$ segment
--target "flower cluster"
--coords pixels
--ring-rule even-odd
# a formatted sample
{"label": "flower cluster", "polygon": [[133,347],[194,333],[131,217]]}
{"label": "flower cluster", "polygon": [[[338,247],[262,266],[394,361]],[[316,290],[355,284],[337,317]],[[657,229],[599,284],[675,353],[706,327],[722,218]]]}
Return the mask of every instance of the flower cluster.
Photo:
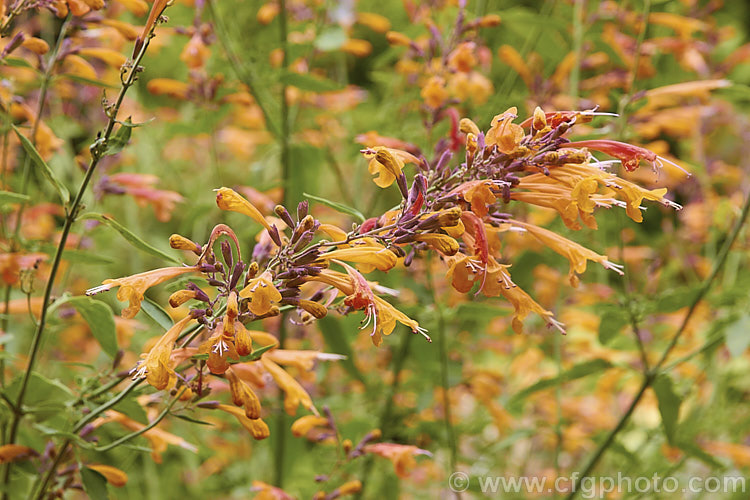
{"label": "flower cluster", "polygon": [[[133,371],[134,378],[144,378],[158,390],[174,387],[179,379],[198,400],[210,391],[204,370],[227,381],[234,406],[204,401],[200,406],[224,410],[236,416],[255,438],[267,437],[268,429],[261,419],[261,403],[252,386],[263,387],[262,373],[268,374],[285,393],[285,410],[292,415],[300,405],[318,415],[309,393],[279,365],[295,365],[303,371],[312,369],[315,360],[339,359],[336,355],[280,349],[275,336],[245,327],[252,322],[279,315],[284,310],[296,310],[300,322],[306,323],[325,316],[334,309],[344,313],[364,312],[363,322],[376,346],[401,323],[429,340],[426,330],[382,297],[389,291],[364,276],[376,270],[386,272],[401,264],[408,267],[419,254],[433,250],[447,265],[447,280],[462,294],[473,290],[489,297],[503,296],[514,308],[513,328],[520,333],[527,314],[535,313],[564,333],[562,324],[511,280],[510,265],[500,251],[503,234],[512,231],[526,234],[570,260],[569,279],[574,286],[590,260],[621,274],[621,268],[603,256],[555,233],[509,214],[515,201],[555,210],[569,228],[596,227],[594,213],[598,207],[621,206],[634,221],[641,222],[641,202],[648,200],[679,208],[665,197],[666,189],[646,190],[607,171],[618,160],[628,170],[635,170],[642,159],[658,167],[662,160],[652,152],[636,146],[608,140],[571,141],[565,137],[572,125],[593,120],[594,111],[545,113],[538,107],[530,118],[517,125],[515,107],[495,116],[485,133],[469,119],[459,121],[466,157],[455,165],[447,145],[433,164],[408,152],[383,145],[362,149],[376,184],[384,189],[396,184],[403,198],[400,205],[347,231],[311,216],[307,202],[300,203],[295,214],[278,204],[270,218],[237,192],[227,187],[217,189],[216,204],[223,210],[242,213],[263,228],[248,263],[242,259],[240,242],[231,227],[219,223],[203,246],[179,234],[170,237],[170,246],[194,254],[193,264],[159,269],[124,278],[105,280],[102,286],[89,290],[89,295],[119,286],[118,299],[130,301],[122,316],[130,319],[138,312],[146,288],[186,274],[200,275],[169,297],[172,308],[190,303],[189,313],[153,344]],[[598,161],[590,151],[604,152],[617,160]],[[404,168],[413,163],[418,171],[409,182]]]}

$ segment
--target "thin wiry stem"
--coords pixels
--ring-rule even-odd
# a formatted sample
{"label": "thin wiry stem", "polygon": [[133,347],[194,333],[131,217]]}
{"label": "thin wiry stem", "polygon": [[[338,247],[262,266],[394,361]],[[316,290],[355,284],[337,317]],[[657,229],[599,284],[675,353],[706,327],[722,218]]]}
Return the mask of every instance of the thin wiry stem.
{"label": "thin wiry stem", "polygon": [[[415,336],[411,334],[402,335],[401,345],[392,362],[391,373],[391,381],[383,410],[380,416],[378,427],[382,432],[382,438],[386,439],[389,429],[389,424],[392,417],[395,400],[395,397],[398,391],[400,382],[400,375],[409,352],[411,340]],[[368,454],[363,470],[361,478],[362,488],[357,495],[358,500],[363,498],[364,492],[368,484],[368,479],[372,470],[373,464],[373,457]]]}
{"label": "thin wiry stem", "polygon": [[[129,69],[121,75],[122,86],[116,100],[108,114],[109,120],[100,137],[91,147],[92,157],[90,163],[73,202],[66,210],[66,217],[60,238],[50,270],[50,274],[44,292],[40,317],[32,340],[28,358],[28,364],[22,379],[15,405],[18,411],[14,413],[12,418],[7,442],[11,444],[15,443],[20,423],[24,415],[23,404],[30,379],[37,360],[44,335],[52,291],[70,231],[77,218],[83,197],[99,162],[104,156],[105,147],[113,132],[117,121],[117,116],[127,91],[135,82],[140,69],[140,63],[144,56],[153,33],[154,26],[141,46],[140,50],[134,58]],[[7,464],[4,479],[6,490],[2,497],[7,498],[7,486],[10,480],[10,474],[11,464]]]}
{"label": "thin wiry stem", "polygon": [[[32,144],[36,147],[38,131],[44,110],[49,86],[61,47],[67,33],[67,29],[70,24],[72,14],[68,13],[60,28],[56,43],[50,55],[43,75],[40,82],[40,90],[37,107],[29,138]],[[10,251],[16,251],[19,247],[19,236],[23,215],[28,205],[23,199],[16,214]],[[31,175],[31,160],[28,154],[24,158],[22,169],[22,183],[20,193],[26,196]],[[3,299],[5,317],[3,317],[1,327],[4,332],[8,332],[8,312],[12,286],[8,284],[5,288]],[[3,357],[0,361],[0,388],[5,386],[4,374],[5,370],[5,361]],[[8,142],[6,134],[5,140],[4,155],[7,155]],[[6,158],[3,158],[3,176],[6,168]],[[2,438],[4,443],[5,436],[4,432]]]}
{"label": "thin wiry stem", "polygon": [[[450,469],[451,473],[457,470],[457,459],[458,455],[457,444],[457,436],[452,421],[452,414],[449,396],[448,359],[446,340],[446,327],[445,320],[434,283],[432,272],[430,267],[431,263],[426,261],[427,271],[427,280],[432,299],[432,304],[435,309],[435,314],[437,321],[437,340],[440,359],[440,370],[441,386],[443,409],[443,418],[445,426],[450,453]],[[455,496],[460,499],[460,494],[456,493]]]}
{"label": "thin wiry stem", "polygon": [[[287,85],[282,83],[280,93],[280,104],[281,114],[280,118],[281,128],[279,139],[281,150],[281,176],[284,193],[284,205],[290,207],[295,200],[292,199],[293,195],[289,189],[291,180],[290,147],[290,133],[289,104],[287,98]],[[287,420],[285,412],[281,410],[277,413],[276,424],[276,437],[274,454],[275,466],[275,473],[274,484],[280,488],[283,488],[286,450]],[[286,0],[280,0],[279,29],[279,36],[282,53],[282,70],[287,71],[289,62],[288,57],[288,34]],[[279,348],[283,349],[286,343],[287,327],[284,315],[282,315],[279,327]],[[284,409],[284,394],[280,389],[278,399],[280,409]]]}
{"label": "thin wiry stem", "polygon": [[628,422],[634,411],[642,399],[646,391],[653,383],[657,376],[661,372],[665,362],[683,334],[699,304],[710,289],[724,265],[734,243],[737,239],[745,223],[750,212],[750,193],[748,193],[741,213],[730,235],[725,242],[714,264],[712,271],[703,283],[695,297],[694,297],[682,322],[659,359],[650,372],[645,374],[643,383],[626,411],[598,448],[574,483],[573,490],[566,498],[573,499],[578,492],[581,481],[590,476],[604,454],[612,444],[615,438]]}

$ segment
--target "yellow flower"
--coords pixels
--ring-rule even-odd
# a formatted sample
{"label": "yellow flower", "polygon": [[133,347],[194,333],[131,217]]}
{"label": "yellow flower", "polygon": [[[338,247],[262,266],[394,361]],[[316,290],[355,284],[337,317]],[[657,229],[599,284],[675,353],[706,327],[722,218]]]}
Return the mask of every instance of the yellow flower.
{"label": "yellow flower", "polygon": [[416,464],[415,456],[422,455],[432,456],[430,452],[424,450],[412,445],[406,445],[391,443],[377,443],[364,446],[364,452],[371,453],[389,459],[393,464],[397,475],[401,478],[406,478],[411,470]]}
{"label": "yellow flower", "polygon": [[216,201],[219,208],[223,210],[239,212],[250,217],[270,231],[271,227],[259,210],[247,200],[239,194],[230,188],[223,187],[217,190]]}
{"label": "yellow flower", "polygon": [[224,373],[230,384],[230,388],[234,405],[245,407],[245,415],[250,419],[256,419],[260,418],[261,405],[258,397],[249,386],[242,381],[230,368]]}
{"label": "yellow flower", "polygon": [[447,235],[435,233],[429,233],[425,234],[419,234],[414,237],[416,241],[426,242],[429,246],[444,255],[449,256],[456,254],[459,249],[459,244],[455,239]]}
{"label": "yellow flower", "polygon": [[295,415],[297,408],[300,404],[305,408],[316,414],[318,413],[314,406],[310,397],[303,387],[282,368],[266,356],[262,356],[261,361],[262,365],[272,376],[281,390],[285,392],[285,411],[290,415]]}
{"label": "yellow flower", "polygon": [[115,467],[103,464],[86,464],[85,467],[94,470],[104,476],[108,483],[116,487],[122,487],[127,483],[128,477],[126,473]]}
{"label": "yellow flower", "polygon": [[397,258],[395,254],[378,243],[370,239],[363,239],[357,241],[353,246],[334,250],[321,255],[320,259],[324,260],[329,262],[334,259],[357,263],[361,265],[364,272],[369,272],[376,268],[381,271],[387,271],[393,268],[397,262]]}
{"label": "yellow flower", "polygon": [[257,316],[263,316],[270,312],[272,308],[272,303],[277,303],[283,298],[272,282],[272,276],[269,271],[265,271],[261,276],[251,279],[246,287],[240,291],[239,296],[243,298],[251,298],[249,306],[250,311]]}
{"label": "yellow flower", "polygon": [[134,375],[134,379],[145,377],[148,383],[159,390],[163,390],[174,382],[176,377],[173,370],[170,366],[170,358],[176,339],[186,326],[193,318],[188,316],[171,327],[156,343],[147,353],[142,355],[143,360],[139,362],[138,366],[133,369]]}
{"label": "yellow flower", "polygon": [[372,180],[380,187],[385,188],[391,186],[396,179],[401,176],[404,167],[406,163],[419,164],[420,160],[410,153],[398,149],[388,148],[381,145],[361,150],[365,158],[369,160],[368,169],[371,174],[380,174]]}
{"label": "yellow flower", "polygon": [[487,145],[496,145],[499,151],[503,153],[511,153],[519,144],[525,133],[522,127],[511,122],[517,117],[517,107],[511,107],[503,113],[495,116],[492,121],[490,130],[488,130],[485,140]]}
{"label": "yellow flower", "polygon": [[291,427],[291,431],[294,436],[299,437],[306,435],[311,430],[315,427],[321,427],[328,426],[329,424],[328,418],[314,415],[305,415],[294,422]]}
{"label": "yellow flower", "polygon": [[101,286],[87,290],[86,294],[91,295],[109,290],[116,286],[120,287],[117,294],[117,299],[121,301],[129,300],[129,306],[122,310],[121,314],[123,318],[129,319],[134,317],[140,309],[140,305],[146,290],[151,287],[185,273],[197,271],[197,267],[169,267],[149,271],[122,278],[104,280]]}
{"label": "yellow flower", "polygon": [[599,263],[606,269],[612,269],[616,272],[622,275],[622,267],[609,261],[606,256],[598,254],[580,245],[549,230],[530,224],[513,220],[512,224],[523,228],[548,247],[557,253],[567,258],[570,263],[569,277],[572,284],[576,283],[575,273],[582,274],[586,269],[588,260],[594,261]]}
{"label": "yellow flower", "polygon": [[444,79],[438,76],[433,76],[427,81],[420,94],[426,105],[434,109],[440,108],[445,102],[449,98],[449,94],[445,87],[445,83]]}
{"label": "yellow flower", "polygon": [[411,328],[414,333],[419,333],[431,341],[425,329],[421,328],[418,323],[396,309],[389,303],[373,294],[369,282],[356,270],[350,266],[342,263],[347,271],[347,275],[327,269],[323,270],[319,275],[309,278],[312,281],[319,281],[334,287],[346,294],[345,304],[357,310],[365,309],[365,318],[362,328],[366,328],[372,322],[373,328],[371,335],[372,341],[375,346],[380,346],[382,342],[382,335],[390,335],[394,329],[397,321]]}
{"label": "yellow flower", "polygon": [[224,411],[234,416],[241,424],[252,436],[255,440],[261,440],[270,436],[270,431],[266,423],[261,418],[254,419],[248,418],[243,410],[234,406],[219,404],[215,408]]}

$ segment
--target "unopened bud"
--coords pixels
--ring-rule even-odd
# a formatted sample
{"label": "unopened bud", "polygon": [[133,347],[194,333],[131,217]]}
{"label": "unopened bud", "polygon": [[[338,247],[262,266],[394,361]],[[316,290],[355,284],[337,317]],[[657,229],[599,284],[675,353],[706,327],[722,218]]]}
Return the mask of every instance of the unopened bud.
{"label": "unopened bud", "polygon": [[186,250],[191,251],[198,255],[202,252],[201,246],[189,239],[185,237],[178,234],[172,234],[169,239],[170,247],[174,249]]}

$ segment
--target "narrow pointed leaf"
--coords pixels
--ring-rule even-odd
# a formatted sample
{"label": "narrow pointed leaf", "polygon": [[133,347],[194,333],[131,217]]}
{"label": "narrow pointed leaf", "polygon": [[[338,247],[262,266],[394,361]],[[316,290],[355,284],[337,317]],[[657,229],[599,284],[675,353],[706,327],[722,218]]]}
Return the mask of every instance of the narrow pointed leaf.
{"label": "narrow pointed leaf", "polygon": [[27,155],[42,172],[46,179],[54,186],[60,197],[63,204],[67,205],[70,200],[70,195],[68,190],[62,182],[57,177],[38,152],[30,140],[23,135],[17,127],[13,124],[13,129],[20,141]]}
{"label": "narrow pointed leaf", "polygon": [[129,242],[136,248],[146,253],[174,263],[180,263],[180,261],[146,242],[122,225],[109,216],[97,213],[86,213],[79,218],[84,219],[90,219],[97,220],[111,227],[117,231]]}

